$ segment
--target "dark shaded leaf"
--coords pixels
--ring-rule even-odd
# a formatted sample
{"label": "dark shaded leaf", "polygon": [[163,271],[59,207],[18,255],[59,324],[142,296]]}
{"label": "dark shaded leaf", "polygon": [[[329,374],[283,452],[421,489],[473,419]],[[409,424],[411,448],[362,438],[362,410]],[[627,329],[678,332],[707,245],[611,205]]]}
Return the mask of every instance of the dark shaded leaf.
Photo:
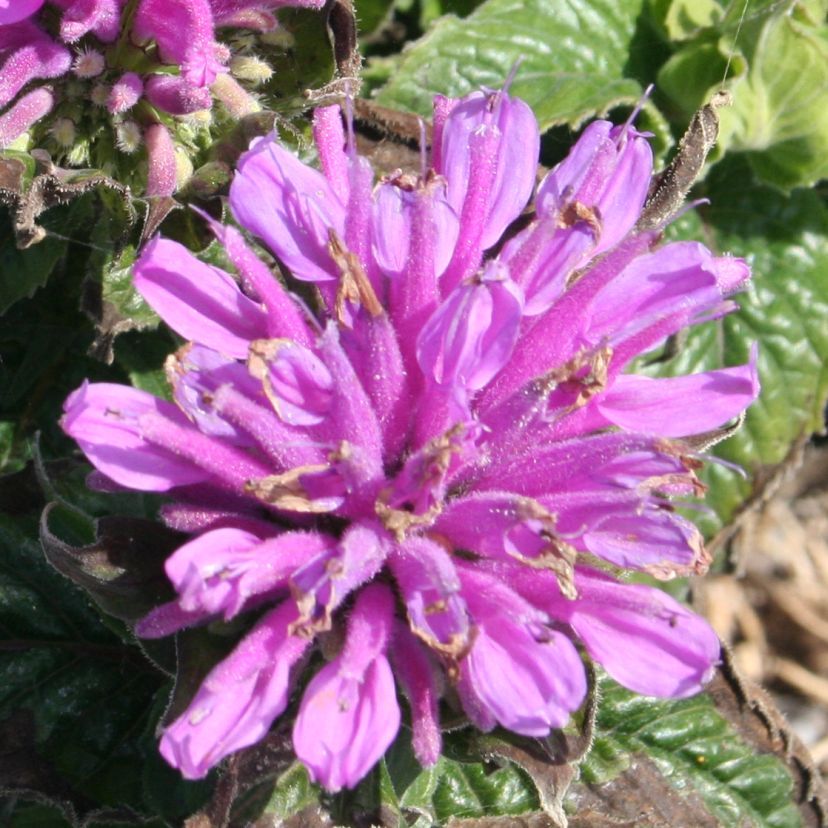
{"label": "dark shaded leaf", "polygon": [[52,516],[69,511],[52,502],[44,511],[41,523],[41,540],[48,560],[59,571],[88,592],[105,612],[124,621],[133,622],[144,616],[153,607],[174,597],[163,569],[164,561],[182,541],[182,537],[155,521],[115,516],[101,518],[96,522],[94,542],[84,546],[76,546],[52,532]]}
{"label": "dark shaded leaf", "polygon": [[158,674],[136,649],[127,646],[104,624],[85,596],[47,564],[33,535],[22,529],[30,522],[0,517],[0,724],[14,730],[16,741],[2,740],[7,749],[2,765],[10,775],[0,781],[0,787],[20,789],[71,803],[79,814],[101,805],[140,807],[142,799],[139,769],[147,748],[136,737],[145,727],[148,701],[158,689]]}

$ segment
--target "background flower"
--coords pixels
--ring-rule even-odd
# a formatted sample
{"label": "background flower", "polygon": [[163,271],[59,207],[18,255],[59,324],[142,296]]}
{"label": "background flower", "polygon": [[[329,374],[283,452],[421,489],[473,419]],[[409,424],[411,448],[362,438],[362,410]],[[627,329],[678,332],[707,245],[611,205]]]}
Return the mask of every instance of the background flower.
{"label": "background flower", "polygon": [[124,180],[136,166],[125,158],[145,147],[149,169],[144,178],[147,195],[170,195],[190,170],[199,145],[205,142],[199,131],[209,136],[214,101],[218,101],[223,118],[237,119],[260,109],[252,88],[272,73],[266,62],[256,56],[257,43],[233,47],[238,41],[222,41],[221,34],[231,28],[265,34],[278,26],[274,10],[285,5],[320,8],[321,0],[240,0],[231,3],[220,0],[142,0],[133,6],[122,0],[50,0],[49,6],[41,2],[17,2],[0,7],[0,58],[3,62],[0,86],[0,149],[21,143],[48,147],[57,160],[73,166],[94,165]]}

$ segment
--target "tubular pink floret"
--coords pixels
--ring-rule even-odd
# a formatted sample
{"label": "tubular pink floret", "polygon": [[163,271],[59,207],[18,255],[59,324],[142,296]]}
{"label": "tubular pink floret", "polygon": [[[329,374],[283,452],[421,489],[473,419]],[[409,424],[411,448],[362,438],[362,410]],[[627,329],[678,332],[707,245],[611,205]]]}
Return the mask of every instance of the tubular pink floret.
{"label": "tubular pink floret", "polygon": [[153,105],[164,111],[174,115],[182,115],[211,108],[212,98],[209,88],[191,85],[185,78],[163,75],[153,75],[146,81],[145,92],[147,100]]}
{"label": "tubular pink floret", "polygon": [[54,105],[54,96],[49,88],[40,88],[28,93],[22,97],[7,111],[0,116],[0,148],[5,148],[31,127],[37,121],[50,112]]}
{"label": "tubular pink floret", "polygon": [[42,33],[37,32],[36,36],[24,45],[20,46],[11,53],[3,65],[0,74],[0,107],[8,104],[27,83],[38,78],[55,78],[69,71],[72,63],[71,53],[64,47],[53,42]]}
{"label": "tubular pink floret", "polygon": [[143,93],[144,86],[141,77],[132,71],[123,75],[111,88],[107,104],[109,111],[114,114],[124,113],[133,107],[140,99]]}
{"label": "tubular pink floret", "polygon": [[174,144],[167,128],[162,124],[155,124],[148,126],[144,133],[147,148],[148,160],[148,167],[147,184],[145,193],[148,197],[171,196],[177,188],[177,173]]}

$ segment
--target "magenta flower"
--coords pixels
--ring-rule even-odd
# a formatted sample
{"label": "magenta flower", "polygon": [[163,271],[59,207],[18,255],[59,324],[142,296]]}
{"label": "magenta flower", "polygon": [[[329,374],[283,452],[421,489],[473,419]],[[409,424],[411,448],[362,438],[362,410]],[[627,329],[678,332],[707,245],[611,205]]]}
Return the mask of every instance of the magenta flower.
{"label": "magenta flower", "polygon": [[432,167],[417,175],[400,173],[375,183],[369,164],[355,153],[335,106],[316,111],[314,125],[323,173],[304,165],[272,138],[258,140],[240,162],[229,200],[238,222],[264,242],[296,279],[313,284],[319,301],[314,314],[275,279],[234,228],[211,223],[237,275],[200,262],[177,242],[154,239],[135,266],[136,289],[189,344],[167,362],[174,404],[114,385],[85,385],[67,400],[63,424],[101,474],[123,487],[171,493],[161,513],[168,525],[193,535],[166,563],[178,599],[151,612],[136,628],[145,638],[273,606],[207,678],[190,706],[164,733],[161,752],[190,779],[202,776],[225,756],[260,739],[289,703],[301,655],[313,675],[301,695],[293,731],[295,750],[314,778],[331,791],[355,785],[382,756],[400,727],[396,688],[407,697],[415,754],[427,766],[440,755],[439,700],[447,687],[477,728],[503,727],[536,738],[564,725],[585,698],[586,678],[577,643],[623,686],[654,696],[681,697],[700,691],[719,659],[719,642],[707,623],[658,589],[623,582],[623,571],[647,572],[661,578],[705,571],[709,560],[698,531],[669,501],[700,494],[699,459],[682,438],[717,428],[742,412],[758,393],[755,352],[746,365],[661,381],[623,373],[632,359],[689,325],[727,313],[750,274],[743,260],[714,256],[698,243],[658,245],[659,233],[635,231],[653,169],[649,146],[635,128],[596,122],[537,189],[534,219],[491,256],[532,195],[539,134],[529,107],[501,91],[436,102]]}
{"label": "magenta flower", "polygon": [[[255,98],[233,76],[232,51],[218,39],[220,29],[231,27],[265,32],[278,25],[272,10],[286,5],[320,8],[324,0],[142,0],[129,6],[125,0],[49,0],[60,16],[57,31],[51,23],[54,13],[42,0],[0,0],[0,150],[34,128],[34,143],[52,142],[54,152],[71,165],[94,163],[109,171],[115,165],[111,157],[111,144],[128,156],[144,144],[149,168],[146,195],[169,195],[176,189],[176,135],[179,119],[211,109],[214,98],[235,118],[259,109]],[[115,140],[99,140],[103,122],[111,127]],[[242,55],[239,76],[249,81]],[[257,57],[259,72],[271,70]],[[98,144],[90,149],[88,136],[94,136]],[[60,141],[55,134],[72,136]],[[52,126],[62,124],[60,134]]]}

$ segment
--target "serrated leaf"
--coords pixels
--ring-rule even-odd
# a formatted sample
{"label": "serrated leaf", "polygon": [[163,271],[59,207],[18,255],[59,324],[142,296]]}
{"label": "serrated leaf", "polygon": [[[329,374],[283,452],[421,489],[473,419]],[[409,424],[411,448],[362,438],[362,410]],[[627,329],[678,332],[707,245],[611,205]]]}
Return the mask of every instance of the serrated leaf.
{"label": "serrated leaf", "polygon": [[136,258],[136,250],[129,246],[102,268],[102,301],[111,305],[114,313],[129,323],[131,328],[142,329],[155,327],[160,319],[135,289],[132,283],[131,270]]}
{"label": "serrated leaf", "polygon": [[56,569],[87,591],[106,613],[123,620],[134,621],[142,617],[155,606],[173,597],[163,570],[164,561],[180,542],[180,537],[155,521],[111,516],[99,519],[95,528],[93,541],[82,547],[64,539],[66,533],[56,534],[52,527],[59,514],[73,514],[54,502],[45,509],[41,523],[41,541],[48,559]]}
{"label": "serrated leaf", "polygon": [[770,188],[752,183],[749,169],[743,161],[721,162],[710,174],[705,193],[711,200],[710,208],[685,215],[669,232],[673,238],[706,239],[716,252],[746,256],[753,269],[753,287],[738,299],[741,309],[718,322],[694,328],[675,359],[649,368],[653,374],[674,375],[745,363],[751,343],[758,342],[761,391],[758,401],[748,410],[744,427],[733,437],[716,447],[716,454],[743,467],[750,477],[743,481],[731,470],[716,466],[707,468],[706,479],[711,488],[706,501],[717,511],[718,523],[705,527],[712,531],[729,521],[778,464],[782,464],[795,442],[823,428],[823,413],[828,393],[828,325],[828,210],[816,193],[799,189],[787,197]]}
{"label": "serrated leaf", "polygon": [[728,676],[729,664],[706,692],[684,700],[658,700],[633,694],[605,678],[601,683],[601,697],[593,749],[581,767],[581,779],[571,789],[566,803],[576,814],[588,808],[621,819],[647,815],[638,825],[670,825],[680,828],[726,825],[785,828],[801,825],[801,797],[790,769],[785,740],[740,685],[737,679]]}
{"label": "serrated leaf", "polygon": [[[459,818],[529,814],[539,812],[541,803],[536,786],[527,772],[505,756],[512,747],[495,736],[486,737],[491,742],[484,746],[466,730],[444,734],[443,754],[434,767],[422,769],[411,752],[409,737],[401,734],[386,756],[379,771],[394,787],[393,794],[382,798],[382,804],[399,810],[403,824],[412,816],[425,817],[427,824],[442,825],[452,817]],[[373,785],[369,779],[361,787],[370,789]],[[504,750],[500,753],[493,745],[502,745]]]}
{"label": "serrated leaf", "polygon": [[266,815],[274,819],[285,819],[311,806],[319,805],[320,789],[312,783],[305,767],[300,762],[294,762],[278,779],[272,788],[266,806],[261,810],[261,815]]}
{"label": "serrated leaf", "polygon": [[46,565],[36,541],[5,516],[0,517],[0,619],[2,630],[0,717],[5,724],[15,720],[30,736],[17,747],[18,766],[37,768],[35,772],[0,780],[0,786],[21,785],[51,796],[63,792],[105,803],[140,801],[140,791],[135,788],[134,779],[122,772],[128,763],[137,759],[135,745],[123,739],[144,715],[144,700],[158,682],[152,670],[135,658],[101,622],[84,595]]}
{"label": "serrated leaf", "polygon": [[500,88],[518,60],[522,61],[511,91],[526,100],[533,108],[543,129],[562,123],[577,126],[595,113],[603,113],[617,104],[634,102],[641,96],[641,85],[625,72],[629,51],[643,4],[642,0],[575,0],[566,4],[551,4],[542,0],[517,3],[512,0],[488,0],[464,20],[449,16],[437,21],[429,33],[405,52],[397,70],[377,95],[378,104],[397,106],[429,116],[433,94],[440,93],[458,97],[482,86]]}

